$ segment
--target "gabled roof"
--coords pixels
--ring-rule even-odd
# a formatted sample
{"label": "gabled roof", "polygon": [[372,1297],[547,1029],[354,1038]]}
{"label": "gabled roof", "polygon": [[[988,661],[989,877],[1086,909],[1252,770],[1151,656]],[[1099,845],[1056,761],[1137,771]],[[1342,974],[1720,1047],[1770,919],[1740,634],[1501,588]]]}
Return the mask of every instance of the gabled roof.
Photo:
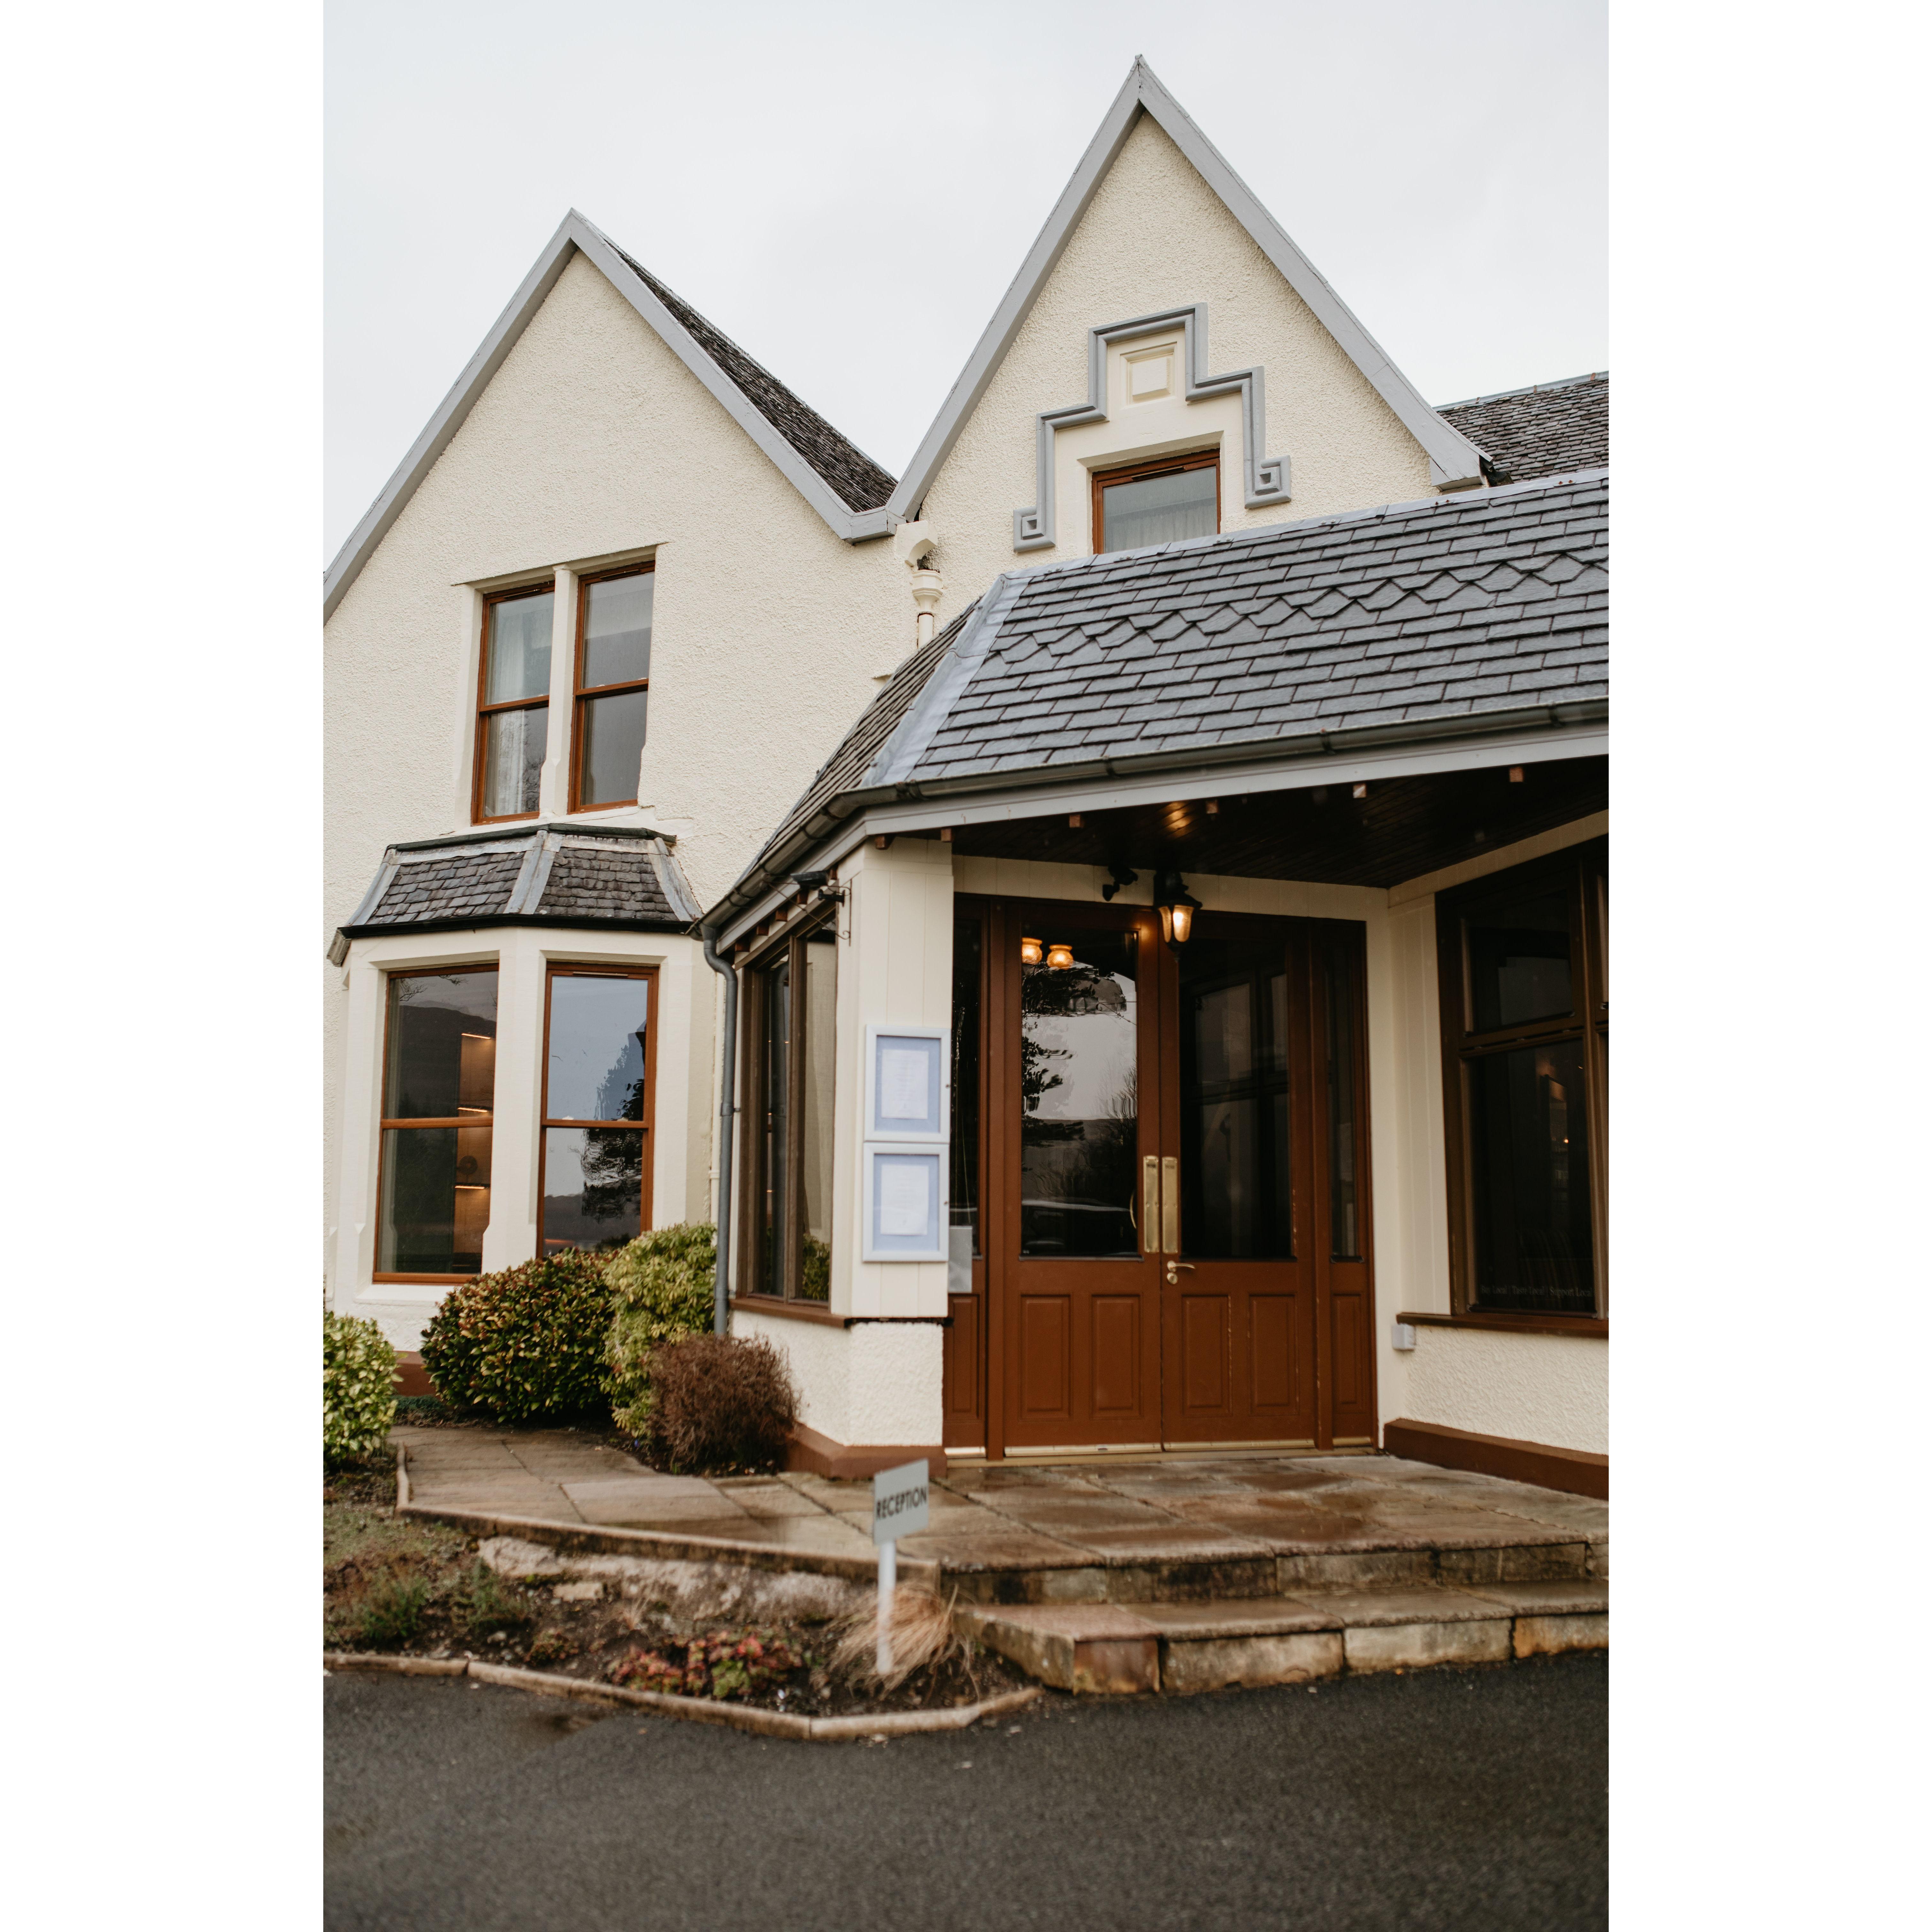
{"label": "gabled roof", "polygon": [[1474,487],[1484,482],[1478,447],[1428,404],[1138,56],[1130,74],[886,507],[897,518],[913,515],[1036,301],[1108,171],[1140,118],[1150,116],[1162,128],[1430,457],[1431,480],[1438,485]]}
{"label": "gabled roof", "polygon": [[1510,732],[1600,718],[1608,706],[1608,475],[1600,471],[1069,561],[1004,575],[876,700],[724,902],[742,904],[868,801],[923,797],[1020,783],[1127,774],[1439,736]]}
{"label": "gabled roof", "polygon": [[568,213],[499,319],[377,499],[342,547],[325,575],[326,620],[449,443],[575,254],[585,254],[839,536],[851,541],[886,534],[896,521],[880,508],[892,489],[892,477],[728,338],[620,250],[574,208]]}
{"label": "gabled roof", "polygon": [[1608,371],[1599,371],[1573,378],[1490,394],[1442,406],[1438,412],[1478,445],[1490,458],[1497,482],[1519,482],[1609,465]]}

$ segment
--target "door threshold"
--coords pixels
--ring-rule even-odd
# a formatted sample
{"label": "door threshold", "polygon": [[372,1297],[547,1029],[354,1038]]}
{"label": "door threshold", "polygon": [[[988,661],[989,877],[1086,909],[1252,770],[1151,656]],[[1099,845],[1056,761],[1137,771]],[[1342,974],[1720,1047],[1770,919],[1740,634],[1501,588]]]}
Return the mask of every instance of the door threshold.
{"label": "door threshold", "polygon": [[1321,1450],[1304,1438],[1298,1442],[1186,1445],[1102,1445],[1010,1448],[1000,1460],[989,1458],[982,1450],[946,1450],[949,1468],[997,1466],[998,1462],[1039,1463],[1071,1462],[1166,1462],[1214,1457],[1228,1458],[1299,1457],[1372,1455],[1378,1453],[1367,1438]]}

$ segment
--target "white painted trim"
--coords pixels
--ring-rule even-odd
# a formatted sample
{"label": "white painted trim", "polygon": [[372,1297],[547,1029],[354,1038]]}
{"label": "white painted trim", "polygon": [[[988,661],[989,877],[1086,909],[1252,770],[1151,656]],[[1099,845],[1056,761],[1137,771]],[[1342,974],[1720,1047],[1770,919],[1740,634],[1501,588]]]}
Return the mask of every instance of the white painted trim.
{"label": "white painted trim", "polygon": [[1142,113],[1150,116],[1169,137],[1430,457],[1431,481],[1443,488],[1474,488],[1484,482],[1477,447],[1437,414],[1239,177],[1141,58],[1133,67],[885,508],[897,520],[914,513],[1036,302],[1109,168]]}
{"label": "white painted trim", "polygon": [[574,208],[569,211],[507,305],[374,503],[344,544],[325,574],[323,615],[326,621],[449,443],[576,254],[586,256],[838,536],[850,542],[886,535],[901,518],[884,509],[852,512],[626,265],[608,238]]}

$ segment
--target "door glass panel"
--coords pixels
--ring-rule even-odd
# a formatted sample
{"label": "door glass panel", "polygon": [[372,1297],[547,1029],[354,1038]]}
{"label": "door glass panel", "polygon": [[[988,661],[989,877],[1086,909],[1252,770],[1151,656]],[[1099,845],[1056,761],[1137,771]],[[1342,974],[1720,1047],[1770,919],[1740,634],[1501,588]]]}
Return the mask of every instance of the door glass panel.
{"label": "door glass panel", "polygon": [[1554,891],[1468,916],[1466,921],[1472,998],[1472,1030],[1480,1033],[1568,1015],[1572,1010],[1570,903],[1566,892]]}
{"label": "door glass panel", "polygon": [[952,1228],[963,1231],[968,1256],[980,1254],[979,1142],[981,920],[976,913],[956,914],[952,968],[950,1220]]}
{"label": "door glass panel", "polygon": [[1338,1258],[1359,1258],[1361,1252],[1358,1208],[1354,984],[1352,953],[1339,945],[1328,943],[1322,947],[1324,977],[1329,1145],[1330,1220],[1328,1234],[1331,1255]]}
{"label": "door glass panel", "polygon": [[649,691],[640,688],[584,701],[581,710],[584,736],[580,805],[585,806],[634,800],[638,794],[640,754],[645,742]]}
{"label": "door glass panel", "polygon": [[1218,526],[1218,470],[1211,464],[1113,485],[1104,485],[1101,491],[1103,526],[1102,551],[1113,551],[1215,534]]}
{"label": "door glass panel", "polygon": [[571,1248],[609,1250],[620,1246],[640,1233],[645,1135],[640,1128],[628,1127],[548,1129],[544,1130],[544,1178],[542,1219],[543,1252],[548,1254]]}
{"label": "door glass panel", "polygon": [[508,711],[485,714],[480,722],[485,737],[481,816],[488,819],[536,813],[538,808],[540,777],[547,747],[547,705],[536,705]]}
{"label": "door glass panel", "polygon": [[827,926],[808,934],[802,946],[804,976],[802,1108],[801,1208],[802,1244],[796,1293],[801,1298],[821,1302],[829,1300],[831,1250],[837,948],[836,930]]}
{"label": "door glass panel", "polygon": [[594,583],[588,587],[582,684],[586,688],[642,680],[649,676],[654,574],[646,574]]}
{"label": "door glass panel", "polygon": [[554,592],[548,590],[537,595],[500,602],[490,605],[484,703],[492,704],[545,696],[549,691]]}
{"label": "door glass panel", "polygon": [[1134,1256],[1139,1250],[1132,1213],[1138,1154],[1136,936],[1130,931],[1082,933],[1070,941],[1075,962],[1070,967],[1022,966],[1021,1028],[1021,1252],[1037,1257]]}
{"label": "door glass panel", "polygon": [[1467,1062],[1476,1246],[1476,1306],[1481,1308],[1593,1314],[1595,1305],[1588,1184],[1582,1042],[1576,1040],[1484,1056]]}
{"label": "door glass panel", "polygon": [[549,1120],[640,1121],[644,1119],[645,1053],[650,982],[639,979],[557,974],[551,977],[545,1115]]}
{"label": "door glass panel", "polygon": [[1198,921],[1192,939],[1180,953],[1181,1244],[1184,1253],[1205,1258],[1288,1258],[1294,1254],[1287,1076],[1287,982],[1281,944],[1224,939]]}

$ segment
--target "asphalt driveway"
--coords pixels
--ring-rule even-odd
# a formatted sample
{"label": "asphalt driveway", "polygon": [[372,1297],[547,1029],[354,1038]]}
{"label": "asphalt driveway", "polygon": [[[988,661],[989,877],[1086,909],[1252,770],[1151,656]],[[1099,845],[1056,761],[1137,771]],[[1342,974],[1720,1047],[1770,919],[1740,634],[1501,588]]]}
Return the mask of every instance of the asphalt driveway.
{"label": "asphalt driveway", "polygon": [[1196,1928],[1558,1932],[1606,1924],[1606,1658],[1592,1654],[1466,1671],[1441,1670],[1186,1699],[1077,1702],[1060,1696],[989,1727],[872,1744],[795,1744],[460,1681],[342,1674],[326,1680],[328,1926],[392,1932],[600,1932],[662,1928],[704,1932],[829,1932]]}

